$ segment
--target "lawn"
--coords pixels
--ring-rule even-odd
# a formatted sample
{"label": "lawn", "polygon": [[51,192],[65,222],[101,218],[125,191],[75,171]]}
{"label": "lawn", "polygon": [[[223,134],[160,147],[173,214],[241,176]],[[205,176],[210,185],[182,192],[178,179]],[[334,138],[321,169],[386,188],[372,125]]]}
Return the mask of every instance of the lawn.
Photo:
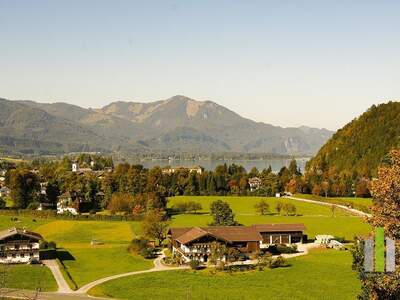
{"label": "lawn", "polygon": [[[55,241],[59,248],[59,253],[66,270],[78,287],[97,279],[115,274],[152,268],[153,262],[128,253],[126,249],[135,234],[140,234],[140,222],[77,221],[69,220],[43,219],[31,217],[18,217],[18,221],[12,221],[10,216],[0,216],[0,230],[14,226],[27,228],[41,233],[47,241]],[[193,200],[202,203],[203,210],[197,214],[183,214],[173,216],[171,226],[206,226],[211,220],[209,213],[209,206],[212,201],[219,199],[229,202],[236,215],[236,219],[241,223],[247,225],[259,223],[304,223],[307,228],[306,232],[311,238],[318,234],[323,234],[327,233],[352,239],[357,234],[363,234],[369,232],[369,226],[364,223],[361,218],[353,216],[342,210],[336,210],[334,217],[329,207],[283,199],[255,197],[183,197],[170,197],[169,206],[181,201]],[[296,205],[298,216],[290,216],[278,215],[274,212],[277,201],[292,203]],[[272,213],[265,216],[257,215],[253,205],[262,199],[269,203]],[[103,245],[91,246],[91,240],[100,241]]]}
{"label": "lawn", "polygon": [[90,296],[113,297],[120,299],[208,299],[227,299],[231,300],[248,299],[355,299],[360,290],[360,284],[354,271],[351,270],[351,254],[347,251],[323,250],[315,250],[308,255],[296,258],[290,259],[291,266],[286,268],[230,274],[218,272],[215,276],[206,270],[202,271],[173,271],[145,274],[128,277],[108,282],[96,287],[89,291]]}
{"label": "lawn", "polygon": [[[211,202],[220,199],[229,203],[236,216],[236,220],[240,223],[246,225],[265,223],[304,223],[306,227],[306,234],[311,238],[318,234],[330,234],[343,237],[349,240],[353,239],[355,235],[369,233],[370,227],[360,217],[354,216],[343,210],[337,208],[333,216],[330,208],[325,206],[312,204],[288,199],[278,198],[249,197],[219,196],[203,196],[199,197],[183,196],[178,197],[173,197],[169,199],[169,208],[178,202],[193,201],[201,203],[203,208],[198,214],[181,214],[172,216],[172,226],[180,227],[191,226],[207,226],[211,221],[211,217],[209,214],[209,206]],[[276,214],[275,207],[278,202],[291,203],[296,206],[298,216],[288,216]],[[263,216],[256,214],[254,206],[261,199],[265,200],[270,206],[271,214]]]}
{"label": "lawn", "polygon": [[31,290],[35,290],[39,288],[42,291],[57,291],[57,285],[50,270],[47,267],[38,265],[5,265],[0,267],[1,285],[9,288],[24,289]]}
{"label": "lawn", "polygon": [[300,198],[313,200],[330,203],[346,205],[350,205],[356,209],[358,209],[365,212],[370,212],[370,208],[372,205],[372,198],[347,197],[326,197],[307,194],[296,194],[295,197],[299,197]]}
{"label": "lawn", "polygon": [[[57,220],[38,227],[37,231],[43,235],[49,241],[56,241],[59,248],[59,255],[66,269],[78,287],[97,279],[116,274],[133,271],[147,269],[152,267],[152,261],[143,259],[142,257],[130,254],[127,250],[128,245],[134,235],[131,224],[127,222],[82,221],[71,221]],[[101,245],[91,246],[92,239],[102,243]]]}
{"label": "lawn", "polygon": [[[107,276],[127,272],[151,268],[153,264],[151,260],[146,260],[141,257],[128,253],[127,248],[135,233],[139,232],[139,222],[116,222],[94,221],[76,221],[48,219],[44,219],[29,217],[18,217],[18,221],[12,221],[10,216],[0,215],[0,231],[13,226],[20,227],[25,227],[30,230],[33,230],[39,233],[48,241],[55,241],[60,249],[58,252],[61,259],[71,277],[78,287],[92,281]],[[93,240],[102,241],[102,245],[93,246],[89,243]]]}

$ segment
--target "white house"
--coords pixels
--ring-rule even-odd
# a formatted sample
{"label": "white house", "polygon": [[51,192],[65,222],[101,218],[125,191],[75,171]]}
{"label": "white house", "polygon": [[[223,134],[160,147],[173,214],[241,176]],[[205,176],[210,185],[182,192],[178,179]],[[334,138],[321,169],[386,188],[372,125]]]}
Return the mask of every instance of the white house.
{"label": "white house", "polygon": [[9,196],[11,192],[9,188],[5,187],[1,187],[3,188],[0,188],[0,197],[7,197]]}
{"label": "white house", "polygon": [[254,191],[259,189],[262,183],[262,180],[261,179],[257,177],[253,177],[248,180],[249,186],[251,191]]}
{"label": "white house", "polygon": [[0,232],[0,263],[7,264],[28,263],[34,260],[40,261],[39,245],[40,241],[44,239],[42,237],[40,234],[14,227]]}
{"label": "white house", "polygon": [[315,243],[323,245],[325,245],[329,244],[330,241],[334,239],[334,236],[330,235],[317,235],[315,238]]}

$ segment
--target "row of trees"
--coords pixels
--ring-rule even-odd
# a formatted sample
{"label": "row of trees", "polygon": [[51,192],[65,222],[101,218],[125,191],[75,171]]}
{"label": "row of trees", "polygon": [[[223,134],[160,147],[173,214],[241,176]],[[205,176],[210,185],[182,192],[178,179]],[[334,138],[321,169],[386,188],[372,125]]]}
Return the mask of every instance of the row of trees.
{"label": "row of trees", "polygon": [[[278,173],[273,173],[271,167],[260,171],[254,168],[247,172],[241,165],[220,165],[213,171],[205,171],[200,174],[185,169],[179,170],[171,174],[166,173],[159,167],[147,169],[140,165],[131,165],[127,163],[118,164],[112,171],[79,173],[71,172],[71,163],[76,160],[67,157],[60,161],[35,161],[30,164],[22,164],[12,168],[6,173],[6,184],[11,190],[11,196],[16,207],[26,208],[35,203],[41,202],[56,203],[58,196],[66,192],[77,192],[88,202],[92,202],[95,209],[104,209],[141,212],[146,211],[148,206],[162,208],[165,203],[164,199],[169,196],[186,195],[246,195],[273,196],[277,193],[284,191],[295,193],[312,193],[316,195],[331,196],[348,196],[355,195],[365,197],[369,196],[369,183],[368,179],[351,176],[338,176],[325,170],[315,171],[309,171],[303,176],[293,159],[288,167],[282,167]],[[93,161],[103,168],[114,165],[110,158],[92,157],[83,155],[77,160],[84,164]],[[249,179],[254,177],[260,178],[260,185],[250,190]],[[46,183],[44,194],[41,184]]]}

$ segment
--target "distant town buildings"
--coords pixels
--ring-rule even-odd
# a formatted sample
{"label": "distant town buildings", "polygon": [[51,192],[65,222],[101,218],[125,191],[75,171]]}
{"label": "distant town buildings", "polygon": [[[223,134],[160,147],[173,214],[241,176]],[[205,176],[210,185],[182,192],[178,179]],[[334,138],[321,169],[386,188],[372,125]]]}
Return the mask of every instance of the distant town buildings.
{"label": "distant town buildings", "polygon": [[190,168],[184,167],[169,167],[162,169],[162,173],[165,174],[174,174],[174,173],[182,171],[195,172],[200,175],[203,173],[203,168],[199,166],[194,166],[196,167],[188,167]]}
{"label": "distant town buildings", "polygon": [[43,240],[42,236],[37,233],[14,227],[0,232],[0,263],[6,264],[27,263],[40,260],[39,245],[40,241]]}

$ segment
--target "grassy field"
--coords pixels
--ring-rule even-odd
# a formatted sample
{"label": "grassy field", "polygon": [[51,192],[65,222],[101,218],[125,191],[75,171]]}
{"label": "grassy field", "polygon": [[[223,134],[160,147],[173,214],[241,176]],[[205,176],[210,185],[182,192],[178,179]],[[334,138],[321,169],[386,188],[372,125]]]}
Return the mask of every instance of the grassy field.
{"label": "grassy field", "polygon": [[[46,267],[37,265],[12,265],[8,266],[0,266],[0,273],[1,279],[5,287],[10,288],[27,289],[34,290],[40,288],[41,291],[57,291],[57,285],[52,275],[50,270]],[[3,277],[5,279],[3,282]]]}
{"label": "grassy field", "polygon": [[[55,241],[60,248],[58,252],[66,270],[78,287],[97,279],[107,276],[125,272],[148,269],[152,267],[152,262],[131,254],[125,250],[135,234],[140,234],[140,222],[127,222],[81,221],[46,219],[27,217],[18,217],[18,221],[12,221],[10,216],[0,216],[0,230],[14,226],[27,228],[41,233],[47,241]],[[304,223],[307,228],[306,232],[311,238],[317,234],[331,234],[352,239],[354,235],[368,233],[369,227],[359,218],[353,216],[342,210],[336,210],[334,217],[329,207],[305,203],[284,199],[253,197],[176,197],[170,198],[169,207],[178,202],[192,200],[202,203],[203,210],[197,214],[183,214],[173,216],[171,226],[206,226],[211,220],[209,213],[209,206],[212,201],[219,199],[229,202],[236,215],[236,219],[241,223],[247,225],[259,223]],[[274,212],[277,201],[292,203],[296,205],[298,216],[290,216],[278,215]],[[265,216],[257,215],[253,205],[262,199],[269,203],[272,213]],[[103,245],[91,246],[91,240],[101,241]]]}
{"label": "grassy field", "polygon": [[[194,201],[201,203],[203,209],[197,214],[182,214],[173,216],[171,226],[181,227],[188,226],[205,226],[211,222],[211,217],[209,214],[209,206],[211,202],[220,199],[229,203],[236,216],[237,221],[244,225],[248,225],[260,223],[304,223],[307,228],[306,232],[311,239],[318,234],[330,234],[344,237],[349,240],[353,239],[355,235],[369,233],[370,227],[360,218],[352,215],[345,211],[337,208],[333,217],[332,212],[329,207],[280,198],[247,197],[213,196],[196,197],[186,196],[170,198],[169,205],[170,207],[179,202]],[[278,202],[291,203],[296,206],[298,216],[291,216],[277,215],[275,211],[275,207]],[[263,198],[270,206],[271,214],[262,216],[255,213],[254,205]]]}
{"label": "grassy field", "polygon": [[[152,262],[135,255],[130,254],[127,250],[128,245],[134,235],[131,224],[127,222],[78,221],[71,221],[57,220],[43,225],[37,228],[37,231],[43,235],[47,240],[56,241],[59,248],[59,252],[66,269],[78,287],[97,279],[115,274],[151,268]],[[101,241],[102,245],[91,246],[91,240]]]}
{"label": "grassy field", "polygon": [[319,201],[336,204],[349,205],[349,204],[356,209],[358,209],[365,212],[370,212],[370,208],[372,205],[372,198],[347,197],[328,197],[318,196],[307,194],[296,194],[295,197]]}
{"label": "grassy field", "polygon": [[[48,241],[55,241],[60,249],[58,251],[60,257],[68,272],[78,287],[96,279],[115,274],[151,268],[153,264],[150,260],[146,260],[141,257],[128,253],[127,248],[135,233],[139,232],[139,222],[113,222],[91,221],[69,221],[50,219],[42,219],[30,217],[18,217],[18,221],[12,221],[10,216],[0,216],[0,231],[13,226],[20,227],[25,227],[41,234]],[[104,245],[91,246],[91,240],[96,240],[101,241]]]}
{"label": "grassy field", "polygon": [[317,250],[306,256],[290,259],[291,266],[286,268],[230,274],[218,272],[215,276],[207,271],[174,271],[154,273],[128,277],[108,282],[96,287],[89,292],[92,296],[113,297],[120,299],[205,299],[227,299],[231,300],[248,299],[355,299],[360,289],[360,284],[354,271],[351,270],[351,254],[347,251],[323,250]]}

